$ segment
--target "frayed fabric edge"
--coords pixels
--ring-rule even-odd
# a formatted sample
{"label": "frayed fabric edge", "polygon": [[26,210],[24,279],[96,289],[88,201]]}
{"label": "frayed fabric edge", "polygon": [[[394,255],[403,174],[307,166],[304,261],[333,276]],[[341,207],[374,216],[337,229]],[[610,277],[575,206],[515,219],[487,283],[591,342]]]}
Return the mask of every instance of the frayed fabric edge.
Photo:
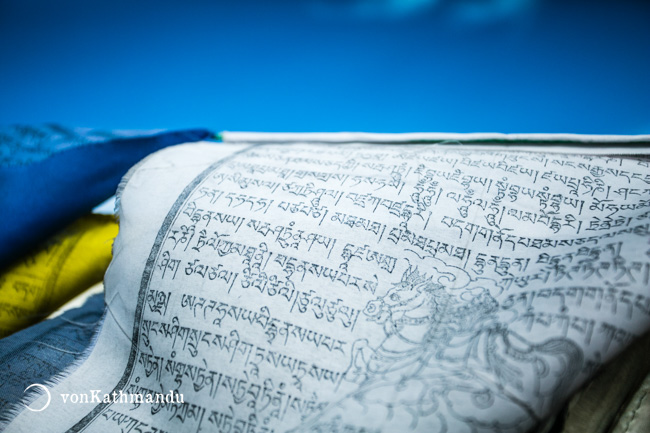
{"label": "frayed fabric edge", "polygon": [[[53,376],[42,384],[50,390],[62,383],[66,379],[88,360],[94,349],[104,325],[107,314],[106,304],[103,313],[99,321],[88,346],[82,353],[80,357],[65,368],[65,369]],[[35,387],[30,390],[18,401],[7,408],[0,416],[0,431],[5,431],[11,424],[25,409],[42,396],[45,394],[40,387]]]}

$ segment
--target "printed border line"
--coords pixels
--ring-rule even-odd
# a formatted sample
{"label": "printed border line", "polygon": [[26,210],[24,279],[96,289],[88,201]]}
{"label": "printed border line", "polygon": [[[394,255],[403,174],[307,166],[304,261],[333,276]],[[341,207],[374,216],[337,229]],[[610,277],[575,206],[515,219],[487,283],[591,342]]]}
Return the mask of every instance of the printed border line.
{"label": "printed border line", "polygon": [[[211,165],[190,182],[176,200],[165,218],[156,238],[147,260],[139,291],[132,337],[132,344],[128,362],[122,377],[111,393],[120,391],[131,379],[138,351],[139,336],[140,327],[144,310],[143,306],[146,292],[149,286],[155,265],[163,243],[170,229],[177,217],[182,206],[199,185],[216,169],[239,156],[260,145],[256,144],[236,152]],[[104,411],[110,407],[113,402],[99,404],[71,428],[67,432],[81,432]]]}

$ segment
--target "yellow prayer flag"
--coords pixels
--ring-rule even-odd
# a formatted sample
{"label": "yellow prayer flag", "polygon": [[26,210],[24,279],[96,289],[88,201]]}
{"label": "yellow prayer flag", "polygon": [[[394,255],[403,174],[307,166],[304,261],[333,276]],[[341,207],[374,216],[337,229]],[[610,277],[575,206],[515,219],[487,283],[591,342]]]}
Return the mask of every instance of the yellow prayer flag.
{"label": "yellow prayer flag", "polygon": [[112,245],[118,231],[118,226],[114,216],[90,214],[81,218],[41,245],[40,249],[10,266],[0,277],[0,338],[33,324],[45,317],[69,300],[101,280],[112,258]]}

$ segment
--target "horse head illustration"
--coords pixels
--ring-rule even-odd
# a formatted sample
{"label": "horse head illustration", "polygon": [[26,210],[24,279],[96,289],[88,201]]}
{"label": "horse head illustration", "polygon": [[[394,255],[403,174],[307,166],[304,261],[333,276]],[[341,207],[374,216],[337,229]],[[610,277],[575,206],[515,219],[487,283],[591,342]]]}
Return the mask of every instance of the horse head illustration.
{"label": "horse head illustration", "polygon": [[466,286],[470,280],[469,275],[460,269],[451,270],[447,265],[441,265],[442,271],[435,266],[422,273],[418,267],[411,266],[404,272],[400,281],[392,285],[385,295],[367,303],[364,313],[368,320],[383,324],[389,321],[396,325],[409,320],[413,321],[429,319],[443,308],[453,302],[453,297],[449,291]]}

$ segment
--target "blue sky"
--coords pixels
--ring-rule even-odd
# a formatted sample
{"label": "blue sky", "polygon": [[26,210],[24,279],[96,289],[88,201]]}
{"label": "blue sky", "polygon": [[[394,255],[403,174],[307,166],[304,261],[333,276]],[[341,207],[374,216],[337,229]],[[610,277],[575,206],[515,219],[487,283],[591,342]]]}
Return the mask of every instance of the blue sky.
{"label": "blue sky", "polygon": [[73,126],[108,128],[176,128],[201,126],[221,130],[278,131],[477,132],[561,132],[627,134],[650,133],[650,2],[637,1],[513,0],[242,0],[226,2],[202,0],[164,1],[0,0],[0,84],[0,123],[58,122]]}

